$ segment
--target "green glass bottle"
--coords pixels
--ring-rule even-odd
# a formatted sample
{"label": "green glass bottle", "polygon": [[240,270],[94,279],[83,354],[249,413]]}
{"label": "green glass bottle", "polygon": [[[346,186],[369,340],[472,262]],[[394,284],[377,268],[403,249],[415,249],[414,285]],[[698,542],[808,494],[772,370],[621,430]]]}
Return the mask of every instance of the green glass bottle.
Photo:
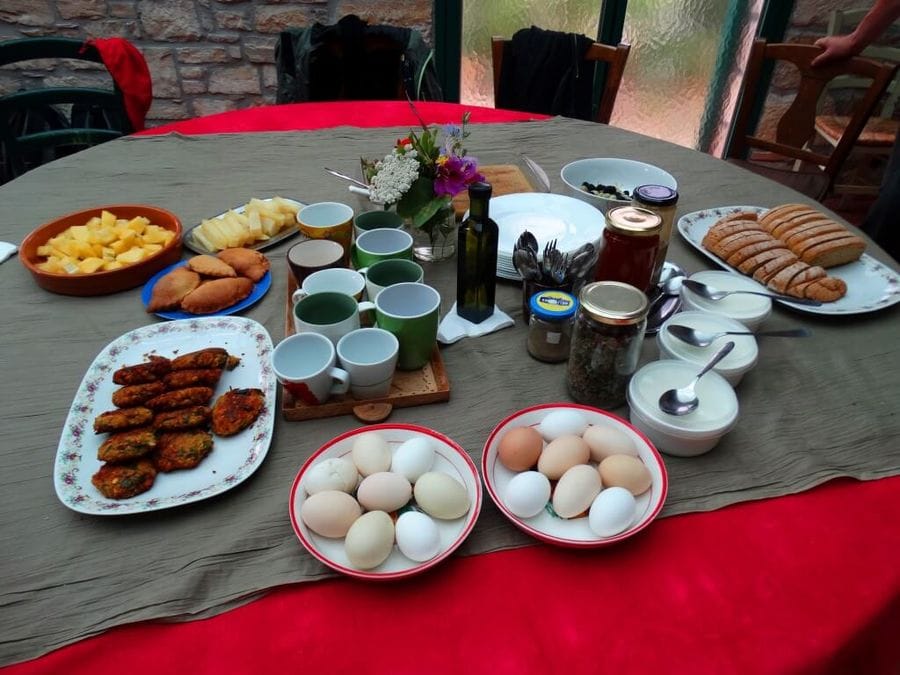
{"label": "green glass bottle", "polygon": [[489,205],[492,189],[490,184],[483,182],[470,184],[468,191],[470,200],[469,215],[461,224],[458,231],[457,252],[457,314],[473,323],[480,323],[493,314],[495,305],[496,273],[499,232],[498,226],[489,216]]}

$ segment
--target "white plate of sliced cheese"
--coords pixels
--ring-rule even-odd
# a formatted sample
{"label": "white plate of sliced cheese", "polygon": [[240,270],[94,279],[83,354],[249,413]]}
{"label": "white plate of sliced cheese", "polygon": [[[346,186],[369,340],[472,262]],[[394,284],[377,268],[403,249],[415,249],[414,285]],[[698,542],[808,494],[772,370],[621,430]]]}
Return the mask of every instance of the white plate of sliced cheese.
{"label": "white plate of sliced cheese", "polygon": [[295,214],[306,204],[295,199],[276,197],[262,199],[254,198],[247,203],[229,210],[210,219],[204,219],[201,223],[187,231],[183,238],[183,245],[190,250],[202,254],[215,253],[225,248],[244,247],[256,250],[267,249],[299,233]]}
{"label": "white plate of sliced cheese", "polygon": [[[889,266],[864,253],[859,260],[827,269],[828,275],[843,280],[847,286],[846,295],[840,299],[817,306],[802,305],[781,299],[776,300],[781,304],[804,312],[828,315],[845,315],[866,313],[880,310],[900,302],[900,275]],[[737,212],[748,211],[764,214],[768,209],[755,206],[723,206],[689,213],[678,219],[677,228],[683,238],[701,253],[718,265],[736,274],[749,278],[703,247],[702,241],[708,230],[719,220]],[[758,284],[760,291],[772,291],[762,284]]]}

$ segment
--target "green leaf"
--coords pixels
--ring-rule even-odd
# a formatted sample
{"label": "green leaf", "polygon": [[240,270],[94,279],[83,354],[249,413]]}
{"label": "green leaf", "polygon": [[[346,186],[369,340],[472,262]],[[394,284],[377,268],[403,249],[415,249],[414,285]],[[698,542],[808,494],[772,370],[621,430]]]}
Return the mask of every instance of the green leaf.
{"label": "green leaf", "polygon": [[405,218],[414,218],[419,210],[420,210],[434,198],[433,182],[426,178],[420,177],[415,180],[407,191],[401,198],[397,204],[397,210],[398,214]]}
{"label": "green leaf", "polygon": [[413,225],[417,228],[421,228],[440,210],[448,203],[448,199],[444,197],[435,198],[416,213],[413,217]]}

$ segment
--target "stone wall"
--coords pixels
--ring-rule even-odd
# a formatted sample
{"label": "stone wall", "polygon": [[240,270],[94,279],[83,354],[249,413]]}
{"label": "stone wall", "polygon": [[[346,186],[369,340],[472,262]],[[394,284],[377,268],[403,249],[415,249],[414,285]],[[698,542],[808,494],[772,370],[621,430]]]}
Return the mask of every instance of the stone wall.
{"label": "stone wall", "polygon": [[[279,32],[288,27],[303,27],[318,22],[330,24],[347,14],[356,14],[372,23],[385,23],[416,28],[431,42],[432,28],[432,2],[426,0],[59,0],[1,0],[0,5],[0,41],[24,37],[51,36],[80,38],[99,37],[123,37],[133,42],[144,55],[152,74],[154,100],[147,117],[147,126],[274,102],[276,82],[274,48]],[[0,94],[39,82],[47,86],[81,83],[87,86],[108,86],[109,77],[101,67],[94,68],[80,64],[37,61],[25,67],[0,69]]]}

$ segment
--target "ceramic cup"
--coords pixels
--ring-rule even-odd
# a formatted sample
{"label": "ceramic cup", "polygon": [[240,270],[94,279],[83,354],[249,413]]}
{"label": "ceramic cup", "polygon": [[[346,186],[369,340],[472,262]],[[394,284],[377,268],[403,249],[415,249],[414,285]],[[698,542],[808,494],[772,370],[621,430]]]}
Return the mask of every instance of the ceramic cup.
{"label": "ceramic cup", "polygon": [[404,224],[404,219],[394,211],[382,210],[373,210],[360,213],[354,218],[354,235],[357,239],[363,232],[375,229],[400,229]]}
{"label": "ceramic cup", "polygon": [[298,285],[301,287],[307,277],[320,270],[345,266],[344,261],[345,256],[343,247],[339,244],[330,240],[318,239],[311,239],[297,243],[289,249],[286,256],[290,270]]}
{"label": "ceramic cup", "polygon": [[386,287],[375,297],[375,309],[377,326],[390,332],[396,336],[399,342],[398,368],[404,370],[415,370],[423,367],[430,359],[436,340],[440,309],[440,295],[436,289],[421,283],[405,282]]}
{"label": "ceramic cup", "polygon": [[361,399],[379,398],[388,396],[398,359],[399,347],[398,339],[390,332],[377,328],[361,328],[344,335],[339,341],[336,349],[341,366],[350,374],[350,390],[354,398]]}
{"label": "ceramic cup", "polygon": [[285,338],[273,350],[271,358],[273,370],[279,382],[298,400],[310,405],[317,405],[325,402],[332,395],[342,394],[348,391],[350,384],[350,375],[345,370],[336,367],[336,350],[331,341],[323,336],[315,333],[299,333]]}
{"label": "ceramic cup", "polygon": [[347,263],[350,250],[353,229],[352,227],[354,212],[350,206],[335,202],[320,202],[305,206],[298,211],[297,216],[300,231],[311,239],[325,239],[339,243],[344,251],[344,262]]}
{"label": "ceramic cup", "polygon": [[413,237],[404,230],[389,228],[380,228],[363,232],[357,239],[353,247],[353,262],[357,269],[370,266],[379,261],[396,258],[412,260]]}
{"label": "ceramic cup", "polygon": [[311,332],[325,336],[335,345],[346,334],[360,327],[360,314],[376,307],[370,302],[359,302],[351,296],[343,293],[328,291],[308,295],[293,305],[293,322],[297,333]]}
{"label": "ceramic cup", "polygon": [[404,259],[391,259],[377,262],[369,267],[358,270],[359,273],[365,277],[365,285],[368,299],[373,301],[384,288],[398,283],[409,282],[422,283],[424,276],[423,268],[416,262]]}
{"label": "ceramic cup", "polygon": [[358,301],[362,299],[362,294],[366,287],[366,281],[363,275],[359,272],[345,268],[333,268],[318,271],[306,277],[301,286],[292,293],[292,302],[297,303],[303,298],[314,293],[332,291],[342,293],[353,297]]}

